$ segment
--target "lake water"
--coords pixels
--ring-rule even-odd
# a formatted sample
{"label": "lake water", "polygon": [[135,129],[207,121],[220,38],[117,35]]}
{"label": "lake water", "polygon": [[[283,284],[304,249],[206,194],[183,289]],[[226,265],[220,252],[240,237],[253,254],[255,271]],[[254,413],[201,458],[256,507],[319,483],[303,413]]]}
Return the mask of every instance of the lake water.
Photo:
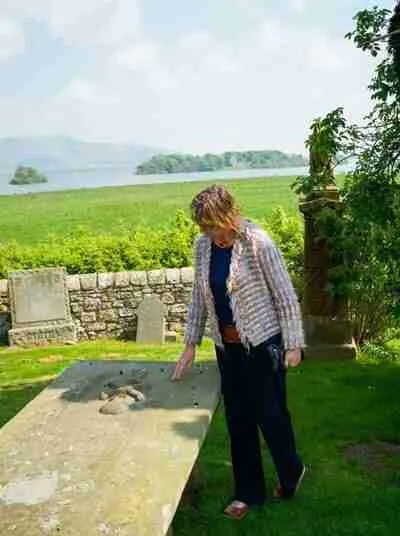
{"label": "lake water", "polygon": [[[244,179],[248,178],[307,175],[308,170],[305,166],[298,168],[259,169],[219,171],[195,173],[146,175],[134,175],[130,169],[119,168],[54,171],[45,172],[48,179],[48,183],[20,186],[10,185],[9,182],[12,174],[0,171],[0,195],[26,194],[31,193],[57,191],[74,189],[147,184],[183,182]],[[351,166],[341,166],[336,169],[338,173],[350,171]]]}

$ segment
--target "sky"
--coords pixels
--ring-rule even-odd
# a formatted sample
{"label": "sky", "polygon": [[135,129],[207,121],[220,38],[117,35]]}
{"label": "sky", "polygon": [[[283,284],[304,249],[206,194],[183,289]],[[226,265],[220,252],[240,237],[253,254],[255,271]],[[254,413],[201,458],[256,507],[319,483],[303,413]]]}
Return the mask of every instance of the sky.
{"label": "sky", "polygon": [[196,152],[255,149],[278,149],[293,152],[304,152],[304,142],[313,119],[342,105],[349,120],[358,121],[368,111],[369,101],[367,86],[372,73],[373,60],[343,37],[354,25],[352,18],[358,10],[375,5],[391,8],[394,2],[379,0],[38,0],[0,0],[0,137],[64,135],[91,141],[131,142],[174,150]]}

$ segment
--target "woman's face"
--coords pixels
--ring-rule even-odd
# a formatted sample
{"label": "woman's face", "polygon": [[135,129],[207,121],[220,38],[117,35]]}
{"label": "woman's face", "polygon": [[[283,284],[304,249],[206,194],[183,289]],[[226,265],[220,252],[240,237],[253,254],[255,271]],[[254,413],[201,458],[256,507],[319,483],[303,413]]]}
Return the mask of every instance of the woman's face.
{"label": "woman's face", "polygon": [[232,246],[234,242],[235,238],[235,233],[232,229],[216,227],[208,227],[203,229],[204,233],[207,234],[214,244],[221,248],[228,248]]}

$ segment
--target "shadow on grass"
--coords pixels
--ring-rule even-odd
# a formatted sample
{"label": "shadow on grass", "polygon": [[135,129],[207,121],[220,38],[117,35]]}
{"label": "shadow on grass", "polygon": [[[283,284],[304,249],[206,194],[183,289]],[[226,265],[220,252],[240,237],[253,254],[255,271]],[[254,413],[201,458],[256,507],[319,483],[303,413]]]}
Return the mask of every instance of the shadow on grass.
{"label": "shadow on grass", "polygon": [[0,427],[1,427],[16,415],[20,410],[43,390],[49,383],[49,381],[38,381],[38,382],[26,384],[15,384],[8,386],[4,386],[0,388]]}

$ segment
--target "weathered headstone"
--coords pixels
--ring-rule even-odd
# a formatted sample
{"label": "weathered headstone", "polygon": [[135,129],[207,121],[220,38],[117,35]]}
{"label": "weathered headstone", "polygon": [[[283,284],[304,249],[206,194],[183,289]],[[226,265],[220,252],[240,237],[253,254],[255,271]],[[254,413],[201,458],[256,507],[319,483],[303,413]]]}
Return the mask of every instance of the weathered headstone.
{"label": "weathered headstone", "polygon": [[[215,362],[195,365],[182,382],[170,382],[174,365],[166,363],[128,362],[98,362],[80,362],[67,370],[0,430],[0,534],[18,536],[42,536],[59,534],[65,536],[161,536],[167,533],[197,457],[219,399],[219,376]],[[100,411],[111,397],[120,398],[121,410],[114,414]],[[136,401],[137,391],[143,395]],[[132,396],[123,392],[132,390]]]}
{"label": "weathered headstone", "polygon": [[136,341],[139,343],[154,343],[156,344],[165,342],[165,306],[157,296],[153,295],[149,295],[144,297],[138,308],[137,315],[137,332]]}
{"label": "weathered headstone", "polygon": [[19,345],[44,344],[48,342],[67,342],[76,340],[75,326],[71,318],[68,290],[66,284],[66,274],[64,268],[46,268],[48,269],[20,271],[9,273],[9,291],[12,327],[9,333],[10,344]]}

